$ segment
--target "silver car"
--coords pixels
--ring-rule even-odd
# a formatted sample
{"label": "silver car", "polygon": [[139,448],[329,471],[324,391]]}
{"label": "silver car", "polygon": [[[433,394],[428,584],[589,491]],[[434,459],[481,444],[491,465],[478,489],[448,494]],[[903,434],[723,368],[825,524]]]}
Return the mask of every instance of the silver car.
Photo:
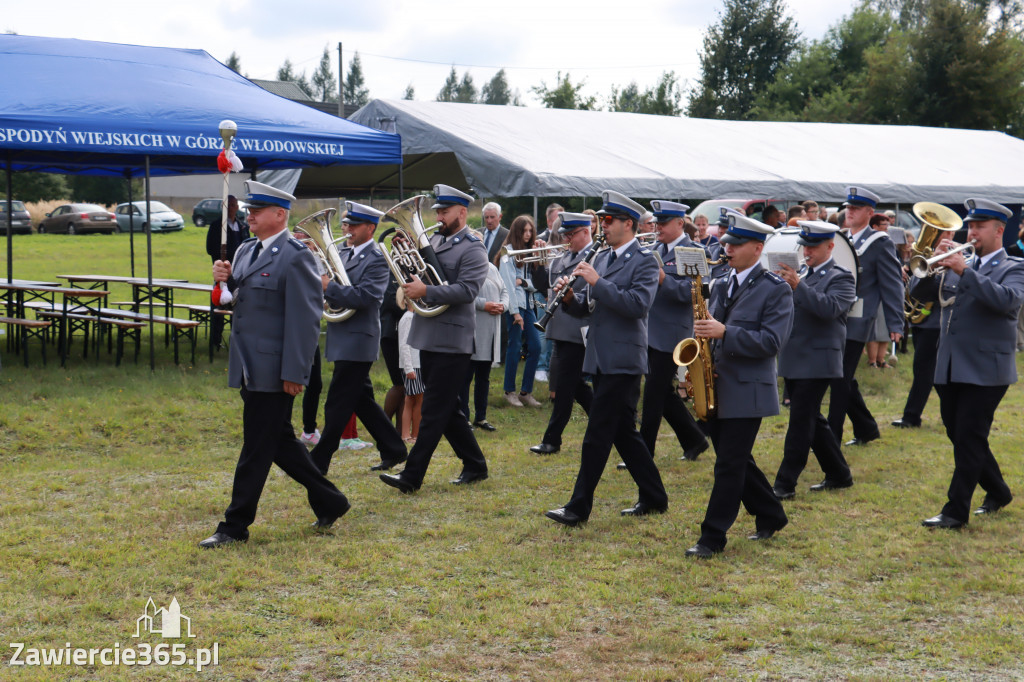
{"label": "silver car", "polygon": [[[146,201],[137,201],[136,202],[119,204],[116,208],[116,218],[119,232],[127,232],[131,230],[144,232],[146,223],[145,215]],[[150,227],[152,232],[162,232],[183,230],[184,225],[183,217],[165,204],[158,201],[150,201],[151,213]]]}

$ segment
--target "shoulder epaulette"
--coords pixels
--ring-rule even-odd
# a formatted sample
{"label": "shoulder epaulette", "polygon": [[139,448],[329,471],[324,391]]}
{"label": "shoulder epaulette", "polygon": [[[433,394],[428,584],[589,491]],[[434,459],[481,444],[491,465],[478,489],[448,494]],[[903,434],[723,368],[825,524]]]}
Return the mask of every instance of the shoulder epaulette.
{"label": "shoulder epaulette", "polygon": [[771,271],[765,270],[764,275],[767,280],[775,284],[781,284],[786,282],[776,273]]}

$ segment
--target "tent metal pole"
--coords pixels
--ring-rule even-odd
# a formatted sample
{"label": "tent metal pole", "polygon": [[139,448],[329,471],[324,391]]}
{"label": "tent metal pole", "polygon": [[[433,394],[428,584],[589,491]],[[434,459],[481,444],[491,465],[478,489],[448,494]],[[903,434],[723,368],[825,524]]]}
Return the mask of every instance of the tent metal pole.
{"label": "tent metal pole", "polygon": [[7,205],[6,209],[7,215],[7,282],[12,284],[13,278],[12,270],[13,264],[13,169],[12,153],[8,149],[7,156],[6,188],[7,196]]}
{"label": "tent metal pole", "polygon": [[535,195],[533,198],[533,214],[534,224],[537,225],[538,215],[538,197]]}
{"label": "tent metal pole", "polygon": [[132,195],[131,174],[129,169],[125,169],[125,174],[128,184],[129,221],[130,259],[130,269],[131,277],[135,278],[134,243],[134,208],[132,205]]}
{"label": "tent metal pole", "polygon": [[155,369],[155,355],[153,309],[153,292],[152,251],[150,209],[151,197],[150,158],[148,153],[145,157],[145,197],[146,207],[144,227],[147,241],[147,282],[148,286],[150,357],[151,371]]}

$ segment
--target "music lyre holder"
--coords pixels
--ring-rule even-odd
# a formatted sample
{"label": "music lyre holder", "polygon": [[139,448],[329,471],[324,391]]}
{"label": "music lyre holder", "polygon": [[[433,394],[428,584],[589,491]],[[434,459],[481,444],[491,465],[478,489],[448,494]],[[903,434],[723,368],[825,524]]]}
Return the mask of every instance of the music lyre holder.
{"label": "music lyre holder", "polygon": [[703,248],[697,247],[688,247],[678,246],[674,249],[676,260],[677,275],[688,277],[693,277],[697,276],[708,277],[710,273],[706,252]]}

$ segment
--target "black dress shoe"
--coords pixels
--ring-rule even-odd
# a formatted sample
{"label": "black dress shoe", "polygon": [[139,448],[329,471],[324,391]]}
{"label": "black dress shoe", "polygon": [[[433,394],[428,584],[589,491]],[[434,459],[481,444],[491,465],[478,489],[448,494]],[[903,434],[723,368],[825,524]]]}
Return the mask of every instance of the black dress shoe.
{"label": "black dress shoe", "polygon": [[545,512],[546,517],[566,526],[575,527],[583,523],[586,520],[574,513],[569,511],[564,508],[559,508]]}
{"label": "black dress shoe", "polygon": [[681,459],[687,461],[697,461],[699,455],[708,449],[708,444],[706,440],[698,445],[684,451],[684,453]]}
{"label": "black dress shoe", "polygon": [[818,492],[827,490],[848,488],[853,486],[853,481],[852,477],[842,481],[838,481],[828,478],[824,479],[821,483],[810,486],[809,491]]}
{"label": "black dress shoe", "polygon": [[497,430],[495,426],[486,420],[477,420],[472,423],[472,427],[482,429],[486,431],[493,432]]}
{"label": "black dress shoe", "polygon": [[1000,503],[994,502],[986,498],[978,509],[974,511],[974,515],[982,515],[994,513],[1006,506],[1013,499]]}
{"label": "black dress shoe", "polygon": [[458,485],[470,484],[476,482],[484,480],[488,478],[488,474],[486,471],[480,472],[468,472],[464,471],[455,479],[450,481],[451,484]]}
{"label": "black dress shoe", "polygon": [[778,500],[784,500],[791,499],[795,497],[795,490],[788,490],[778,487],[772,487],[773,493]]}
{"label": "black dress shoe", "polygon": [[205,539],[199,543],[199,547],[206,549],[211,549],[220,547],[239,542],[246,542],[246,539],[236,538],[221,532],[215,532],[213,535]]}
{"label": "black dress shoe", "polygon": [[396,460],[382,460],[381,462],[370,467],[371,471],[376,471],[389,470],[398,465],[406,461],[408,457],[403,457]]}
{"label": "black dress shoe", "polygon": [[891,422],[891,426],[898,428],[918,428],[922,425],[920,422],[916,422],[910,421],[905,418],[901,418]]}
{"label": "black dress shoe", "polygon": [[845,446],[860,446],[865,445],[871,442],[880,438],[880,434],[875,434],[874,436],[867,438],[862,438],[856,437],[844,443]]}
{"label": "black dress shoe", "polygon": [[618,470],[627,470],[627,465],[623,462],[619,462],[616,466],[617,471]]}
{"label": "black dress shoe", "polygon": [[721,550],[714,550],[704,545],[698,543],[686,550],[684,554],[688,557],[704,559],[709,559],[716,553],[721,552]]}
{"label": "black dress shoe", "polygon": [[654,507],[642,502],[637,502],[633,507],[620,511],[621,516],[643,516],[654,513],[661,514],[667,512],[667,507]]}
{"label": "black dress shoe", "polygon": [[530,447],[530,451],[536,454],[546,455],[549,454],[554,454],[559,452],[559,447],[546,443],[540,443],[540,444]]}
{"label": "black dress shoe", "polygon": [[346,502],[346,507],[337,514],[329,516],[319,517],[316,520],[312,525],[313,528],[323,530],[329,529],[333,524],[336,521],[347,513],[351,508],[351,504]]}
{"label": "black dress shoe", "polygon": [[757,530],[756,532],[746,537],[748,540],[755,541],[767,540],[773,537],[776,531],[774,530]]}
{"label": "black dress shoe", "polygon": [[966,523],[940,513],[939,515],[923,520],[922,525],[926,527],[952,529],[958,529],[963,527]]}
{"label": "black dress shoe", "polygon": [[407,494],[414,491],[418,488],[401,477],[401,475],[381,474],[379,477],[381,481],[390,486],[398,489],[403,493]]}

